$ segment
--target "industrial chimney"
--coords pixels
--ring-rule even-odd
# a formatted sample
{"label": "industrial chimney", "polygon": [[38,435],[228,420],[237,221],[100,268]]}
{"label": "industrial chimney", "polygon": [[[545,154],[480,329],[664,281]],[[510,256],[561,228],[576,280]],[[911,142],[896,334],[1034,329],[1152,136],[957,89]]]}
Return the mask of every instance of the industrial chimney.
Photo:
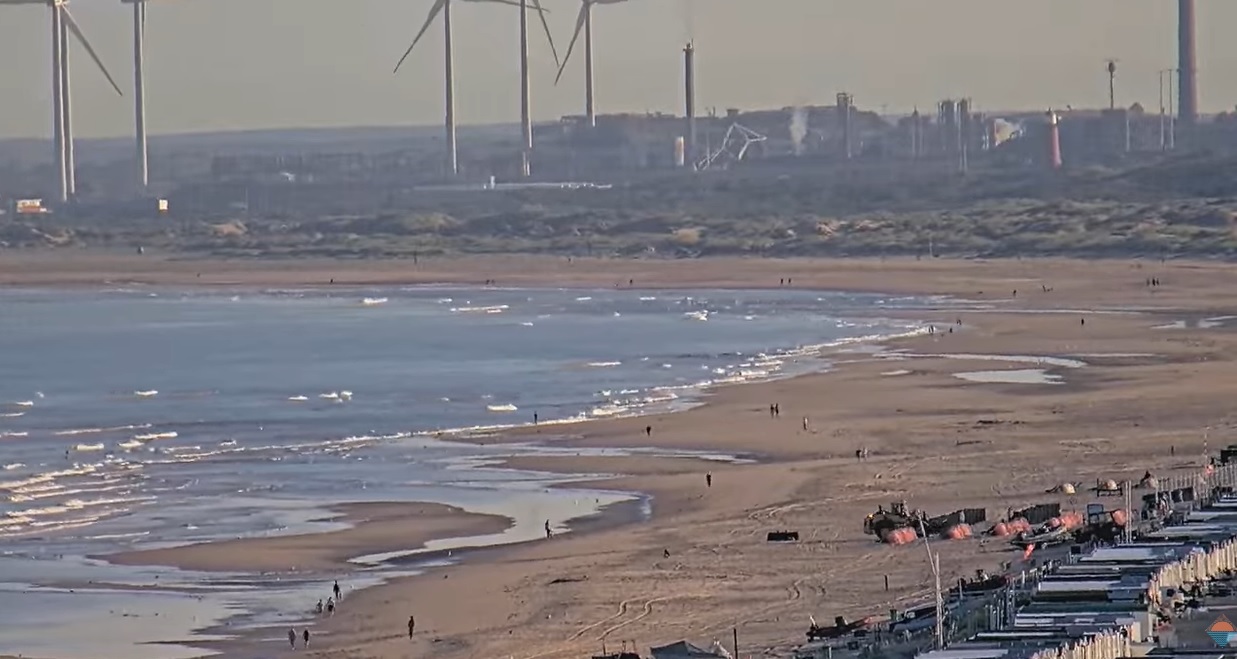
{"label": "industrial chimney", "polygon": [[968,153],[971,136],[971,104],[970,99],[960,99],[957,104],[958,126],[958,168],[960,173],[966,174],[969,169]]}
{"label": "industrial chimney", "polygon": [[1195,0],[1178,0],[1179,18],[1178,44],[1179,48],[1179,99],[1178,108],[1180,120],[1187,125],[1193,124],[1198,117],[1197,66]]}
{"label": "industrial chimney", "polygon": [[911,116],[911,155],[913,159],[919,159],[922,155],[922,133],[921,116],[916,106]]}
{"label": "industrial chimney", "polygon": [[1053,170],[1057,170],[1061,168],[1063,163],[1061,149],[1059,123],[1059,117],[1055,111],[1049,110],[1047,114],[1048,120],[1048,157],[1049,167]]}
{"label": "industrial chimney", "polygon": [[685,105],[686,128],[687,132],[685,149],[688,161],[694,163],[695,161],[697,139],[695,109],[694,66],[694,46],[692,42],[688,42],[683,51],[684,55]]}
{"label": "industrial chimney", "polygon": [[843,92],[836,95],[836,107],[842,139],[842,154],[845,159],[850,159],[853,154],[853,148],[852,144],[853,134],[852,118],[853,116],[853,97],[848,93]]}

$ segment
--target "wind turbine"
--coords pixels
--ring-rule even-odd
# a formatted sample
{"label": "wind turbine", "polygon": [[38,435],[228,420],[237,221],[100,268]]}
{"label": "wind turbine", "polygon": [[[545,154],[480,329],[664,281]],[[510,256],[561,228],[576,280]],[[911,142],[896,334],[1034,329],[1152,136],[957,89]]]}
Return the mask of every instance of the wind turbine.
{"label": "wind turbine", "polygon": [[[530,176],[530,157],[533,146],[533,137],[531,121],[531,80],[529,64],[527,13],[530,0],[520,0],[520,4],[521,86],[521,119],[522,129],[521,176],[526,177]],[[545,16],[545,12],[539,0],[531,0],[531,4],[538,11],[557,66],[562,67]]]}
{"label": "wind turbine", "polygon": [[[453,47],[453,36],[451,20],[451,8],[453,0],[435,0],[422,26],[393,70],[397,72],[438,16],[442,14],[444,33],[444,64],[445,100],[446,162],[448,173],[453,176],[458,174],[457,131],[454,96],[455,92]],[[518,6],[523,6],[516,0],[461,0],[467,2],[488,2]],[[544,10],[540,8],[539,0],[535,1],[548,38],[550,33],[544,14]],[[139,0],[121,0],[125,1],[141,1]],[[557,63],[557,52],[555,56]]]}
{"label": "wind turbine", "polygon": [[136,178],[140,190],[146,190],[149,182],[149,171],[147,131],[145,113],[144,43],[144,31],[146,12],[146,0],[121,0],[122,4],[133,4],[134,108],[136,151]]}
{"label": "wind turbine", "polygon": [[562,76],[566,66],[569,61],[575,45],[583,30],[585,40],[585,73],[586,95],[586,114],[589,127],[595,127],[594,79],[592,25],[592,9],[595,4],[618,4],[627,0],[582,0],[580,11],[578,15],[574,33],[558,72],[555,82],[556,86]]}
{"label": "wind turbine", "polygon": [[20,5],[39,4],[48,6],[51,11],[53,124],[54,161],[57,172],[59,201],[66,202],[75,192],[75,158],[72,132],[69,63],[69,34],[82,45],[117,93],[124,96],[113,78],[69,11],[67,0],[0,0],[0,5]]}

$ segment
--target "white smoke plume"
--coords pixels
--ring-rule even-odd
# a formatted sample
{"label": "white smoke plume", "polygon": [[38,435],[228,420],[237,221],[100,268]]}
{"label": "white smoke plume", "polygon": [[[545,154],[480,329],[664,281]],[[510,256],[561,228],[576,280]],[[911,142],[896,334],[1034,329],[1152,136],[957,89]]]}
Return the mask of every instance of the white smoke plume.
{"label": "white smoke plume", "polygon": [[808,112],[806,108],[802,107],[796,107],[792,113],[789,126],[789,130],[795,155],[802,154],[804,146],[804,139],[806,138],[808,130]]}

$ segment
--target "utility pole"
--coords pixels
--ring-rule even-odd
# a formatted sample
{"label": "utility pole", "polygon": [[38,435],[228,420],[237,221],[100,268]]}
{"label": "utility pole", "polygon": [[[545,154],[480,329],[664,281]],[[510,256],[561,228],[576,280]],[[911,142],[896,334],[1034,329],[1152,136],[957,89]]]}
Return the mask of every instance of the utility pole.
{"label": "utility pole", "polygon": [[944,649],[945,645],[944,630],[944,602],[942,592],[939,558],[939,553],[933,552],[928,539],[928,534],[922,518],[919,522],[920,532],[924,536],[925,547],[934,578],[935,604],[935,643],[936,649]]}

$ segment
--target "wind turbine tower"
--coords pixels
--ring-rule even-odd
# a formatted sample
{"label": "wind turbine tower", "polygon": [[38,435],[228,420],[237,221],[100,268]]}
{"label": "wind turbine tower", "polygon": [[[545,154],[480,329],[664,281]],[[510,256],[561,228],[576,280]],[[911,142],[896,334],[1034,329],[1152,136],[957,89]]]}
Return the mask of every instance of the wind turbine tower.
{"label": "wind turbine tower", "polygon": [[[531,174],[531,154],[533,147],[533,135],[531,119],[531,78],[529,58],[528,15],[530,0],[520,0],[519,4],[521,86],[521,126],[522,130],[521,175],[528,178]],[[554,57],[556,67],[562,67],[545,16],[545,10],[541,7],[540,0],[531,0],[531,6],[538,11]]]}
{"label": "wind turbine tower", "polygon": [[72,134],[69,85],[69,50],[70,34],[83,46],[118,94],[123,94],[70,13],[67,0],[0,0],[0,5],[46,5],[51,11],[52,87],[53,160],[57,175],[57,197],[60,202],[67,202],[75,192],[75,161]]}
{"label": "wind turbine tower", "polygon": [[[446,169],[449,176],[458,175],[457,124],[455,109],[455,89],[452,22],[451,11],[453,0],[435,0],[422,26],[393,70],[397,73],[402,65],[439,15],[443,16],[444,40],[444,81],[446,156]],[[468,2],[486,2],[511,5],[521,7],[522,12],[526,5],[525,0],[462,0]],[[549,31],[539,0],[534,0],[534,4],[541,17],[548,37]],[[526,20],[522,17],[522,41],[526,42],[527,25]],[[527,53],[526,43],[523,51]]]}
{"label": "wind turbine tower", "polygon": [[586,113],[587,123],[590,128],[595,127],[596,123],[594,75],[592,12],[593,6],[599,4],[618,4],[627,0],[582,0],[573,35],[556,78],[555,85],[561,78],[579,37],[583,31],[585,43],[585,75],[586,97]]}
{"label": "wind turbine tower", "polygon": [[687,136],[686,152],[688,161],[692,163],[696,163],[697,133],[695,106],[695,83],[694,76],[695,52],[693,42],[689,41],[684,48],[685,116],[686,120]]}
{"label": "wind turbine tower", "polygon": [[149,174],[147,130],[145,112],[144,43],[144,30],[146,15],[146,0],[121,0],[122,3],[133,5],[134,111],[136,149],[135,176],[139,191],[148,188]]}

